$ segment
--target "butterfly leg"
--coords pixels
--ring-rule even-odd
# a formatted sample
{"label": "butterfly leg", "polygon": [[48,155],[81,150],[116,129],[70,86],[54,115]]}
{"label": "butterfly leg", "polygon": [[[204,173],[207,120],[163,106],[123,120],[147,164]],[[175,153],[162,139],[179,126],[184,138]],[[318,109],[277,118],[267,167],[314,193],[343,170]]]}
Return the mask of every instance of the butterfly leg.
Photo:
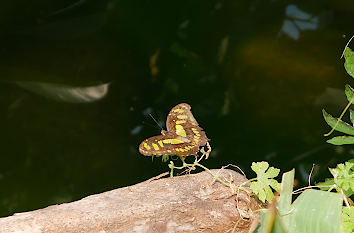
{"label": "butterfly leg", "polygon": [[201,148],[200,151],[204,157],[204,154],[207,160],[211,151],[211,147],[208,141],[205,146],[207,147],[207,151],[204,150],[204,147]]}
{"label": "butterfly leg", "polygon": [[195,162],[193,163],[198,163],[204,158],[205,154],[201,153],[203,154],[199,157],[199,160],[197,156],[195,158]]}

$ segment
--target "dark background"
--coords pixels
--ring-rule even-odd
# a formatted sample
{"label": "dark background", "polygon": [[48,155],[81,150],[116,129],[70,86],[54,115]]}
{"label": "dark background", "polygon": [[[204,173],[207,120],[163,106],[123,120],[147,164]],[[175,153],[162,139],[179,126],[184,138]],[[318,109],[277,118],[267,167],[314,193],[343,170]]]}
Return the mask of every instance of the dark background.
{"label": "dark background", "polygon": [[194,115],[211,140],[212,154],[203,164],[210,168],[216,168],[232,163],[242,168],[250,178],[255,176],[249,168],[253,161],[267,160],[271,165],[281,168],[282,172],[295,168],[299,183],[306,185],[312,164],[316,164],[312,181],[317,182],[329,176],[328,168],[353,157],[352,146],[337,147],[326,144],[323,134],[330,131],[321,114],[322,107],[337,117],[346,103],[343,91],[345,84],[353,81],[343,68],[343,60],[339,59],[343,49],[353,32],[354,1],[308,1],[304,2],[277,0],[261,1],[257,0],[205,1],[100,0],[32,1],[1,1],[0,17],[0,215],[5,216],[54,204],[77,200],[86,196],[143,181],[168,170],[168,165],[139,154],[138,145],[144,138],[159,134],[160,130],[147,113],[151,113],[163,126],[170,108],[183,101],[190,104]]}

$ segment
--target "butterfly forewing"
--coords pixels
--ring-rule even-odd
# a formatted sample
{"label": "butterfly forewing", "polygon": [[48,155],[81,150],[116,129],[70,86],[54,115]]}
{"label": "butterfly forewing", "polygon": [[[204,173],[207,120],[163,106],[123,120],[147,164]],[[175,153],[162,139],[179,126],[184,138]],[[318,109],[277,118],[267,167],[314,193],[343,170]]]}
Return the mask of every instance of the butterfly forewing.
{"label": "butterfly forewing", "polygon": [[193,155],[197,156],[198,151],[200,146],[204,146],[208,143],[208,139],[204,131],[198,124],[191,112],[191,107],[185,103],[181,103],[172,108],[169,114],[168,114],[166,123],[167,131],[162,131],[161,133],[162,135],[151,137],[145,140],[140,144],[139,149],[140,153],[146,156],[159,155],[174,155],[174,154],[182,156]]}

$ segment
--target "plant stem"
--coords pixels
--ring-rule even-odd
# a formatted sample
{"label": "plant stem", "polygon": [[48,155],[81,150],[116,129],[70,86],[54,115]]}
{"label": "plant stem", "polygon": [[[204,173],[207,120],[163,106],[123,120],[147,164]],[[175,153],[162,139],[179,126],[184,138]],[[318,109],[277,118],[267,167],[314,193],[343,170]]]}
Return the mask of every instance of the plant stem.
{"label": "plant stem", "polygon": [[339,118],[338,118],[336,123],[329,133],[323,135],[325,136],[329,136],[336,128],[340,120],[341,120],[345,113],[351,105],[353,103],[354,99],[350,99],[352,100],[347,104],[345,108],[342,112]]}
{"label": "plant stem", "polygon": [[202,165],[197,162],[196,162],[193,164],[202,168],[214,177],[214,179],[218,181],[224,185],[228,187],[230,187],[230,184],[229,184],[225,182],[213,173],[212,174],[211,170],[206,167]]}

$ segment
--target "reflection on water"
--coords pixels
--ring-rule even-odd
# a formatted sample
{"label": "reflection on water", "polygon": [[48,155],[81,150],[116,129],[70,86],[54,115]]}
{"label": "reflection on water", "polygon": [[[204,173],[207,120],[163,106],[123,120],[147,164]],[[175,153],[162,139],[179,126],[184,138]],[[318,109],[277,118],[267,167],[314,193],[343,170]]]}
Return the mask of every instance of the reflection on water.
{"label": "reflection on water", "polygon": [[302,31],[309,30],[316,30],[318,27],[319,21],[319,17],[314,17],[311,15],[297,8],[297,6],[293,5],[288,5],[285,10],[286,18],[283,23],[281,31],[291,37],[292,39],[297,40],[299,39],[301,30]]}
{"label": "reflection on water", "polygon": [[347,41],[341,36],[350,34],[353,11],[353,1],[320,2],[312,0],[294,4],[281,1],[254,1],[250,0],[205,2],[183,1],[99,0],[74,0],[69,2],[9,1],[1,3],[0,12],[1,33],[0,40],[0,118],[0,175],[0,216],[79,199],[88,195],[136,183],[166,171],[168,165],[139,155],[138,146],[143,139],[161,132],[149,114],[163,127],[169,110],[178,103],[187,102],[192,106],[194,114],[210,138],[213,146],[212,156],[204,165],[213,168],[231,163],[236,164],[249,174],[251,162],[267,159],[272,166],[279,167],[284,171],[294,167],[299,170],[298,180],[305,183],[313,163],[318,164],[318,172],[313,175],[313,181],[320,181],[329,174],[327,168],[352,156],[350,150],[345,148],[342,153],[337,153],[334,146],[326,144],[323,135],[329,129],[322,117],[321,109],[331,106],[331,113],[341,112],[344,84],[350,81],[343,67],[343,60],[338,59]]}

